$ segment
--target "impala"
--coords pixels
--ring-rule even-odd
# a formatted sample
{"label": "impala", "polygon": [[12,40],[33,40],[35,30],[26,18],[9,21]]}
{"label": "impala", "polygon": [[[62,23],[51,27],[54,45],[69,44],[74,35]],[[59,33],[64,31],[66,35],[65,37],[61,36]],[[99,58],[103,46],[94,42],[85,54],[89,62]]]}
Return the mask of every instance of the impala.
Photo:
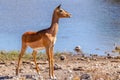
{"label": "impala", "polygon": [[49,28],[45,29],[35,32],[25,32],[22,36],[22,46],[21,51],[19,55],[18,64],[16,70],[16,74],[17,76],[19,72],[19,68],[22,56],[23,56],[28,46],[32,48],[33,50],[32,54],[33,56],[34,61],[36,66],[36,70],[39,75],[39,71],[40,71],[36,61],[36,56],[38,49],[45,49],[46,51],[47,57],[48,55],[49,67],[49,75],[51,79],[55,79],[54,70],[54,52],[53,54],[54,50],[54,45],[56,41],[57,31],[58,33],[58,27],[59,19],[62,18],[70,18],[71,16],[71,14],[70,14],[66,11],[61,8],[61,5],[57,6],[59,7],[56,7],[53,13],[51,25]]}

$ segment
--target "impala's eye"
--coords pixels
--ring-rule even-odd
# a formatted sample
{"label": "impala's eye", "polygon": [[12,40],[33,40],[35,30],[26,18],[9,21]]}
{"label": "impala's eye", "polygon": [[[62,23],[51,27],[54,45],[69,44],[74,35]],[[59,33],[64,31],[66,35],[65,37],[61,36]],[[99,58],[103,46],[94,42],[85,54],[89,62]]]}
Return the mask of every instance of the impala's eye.
{"label": "impala's eye", "polygon": [[59,11],[62,12],[62,10]]}

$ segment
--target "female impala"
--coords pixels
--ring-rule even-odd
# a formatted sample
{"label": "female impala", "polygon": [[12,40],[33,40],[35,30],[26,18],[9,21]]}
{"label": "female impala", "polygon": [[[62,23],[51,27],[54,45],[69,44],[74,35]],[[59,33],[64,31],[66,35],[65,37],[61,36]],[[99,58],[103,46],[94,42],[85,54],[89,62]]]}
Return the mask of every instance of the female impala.
{"label": "female impala", "polygon": [[57,31],[58,33],[58,28],[59,18],[69,18],[71,15],[66,11],[60,8],[62,6],[60,5],[56,8],[55,9],[53,13],[52,22],[50,27],[46,29],[38,31],[39,32],[25,32],[22,36],[22,46],[21,51],[19,55],[18,65],[16,71],[16,75],[18,75],[19,69],[21,58],[26,50],[26,49],[28,46],[32,48],[33,49],[33,53],[32,53],[36,67],[36,70],[38,74],[39,72],[39,68],[36,62],[36,58],[37,50],[40,49],[46,49],[47,57],[48,55],[49,65],[49,75],[51,79],[55,79],[54,72],[54,62],[53,55],[54,57],[53,52],[53,50],[56,39]]}

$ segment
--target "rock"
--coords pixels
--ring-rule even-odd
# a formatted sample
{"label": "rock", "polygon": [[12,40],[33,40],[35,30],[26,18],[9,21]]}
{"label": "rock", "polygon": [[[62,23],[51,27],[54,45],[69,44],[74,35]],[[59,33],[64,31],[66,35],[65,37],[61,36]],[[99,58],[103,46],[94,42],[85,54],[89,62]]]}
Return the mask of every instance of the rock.
{"label": "rock", "polygon": [[97,61],[97,58],[92,58],[92,60]]}
{"label": "rock", "polygon": [[94,58],[98,57],[98,55],[96,54],[90,54],[91,57]]}
{"label": "rock", "polygon": [[65,60],[66,58],[66,56],[65,55],[61,55],[60,58],[60,60]]}
{"label": "rock", "polygon": [[79,54],[83,54],[82,50],[80,46],[76,46],[74,49],[74,51],[75,51]]}
{"label": "rock", "polygon": [[108,52],[107,57],[108,59],[112,59],[113,58]]}
{"label": "rock", "polygon": [[11,65],[15,65],[15,61],[11,61],[10,63]]}
{"label": "rock", "polygon": [[73,71],[69,69],[67,72],[71,74],[72,72]]}
{"label": "rock", "polygon": [[21,62],[24,64],[30,64],[30,62],[26,61]]}
{"label": "rock", "polygon": [[48,61],[41,61],[36,64],[44,65],[49,63],[48,62]]}
{"label": "rock", "polygon": [[7,63],[3,62],[0,62],[0,65],[5,65]]}
{"label": "rock", "polygon": [[77,58],[77,60],[85,61],[85,58]]}
{"label": "rock", "polygon": [[113,53],[118,52],[120,53],[120,45],[116,45],[114,50],[111,52],[115,52]]}
{"label": "rock", "polygon": [[80,52],[81,48],[80,46],[76,46],[74,50],[77,52]]}
{"label": "rock", "polygon": [[74,76],[72,80],[80,80],[80,77],[79,76],[75,76],[75,78]]}
{"label": "rock", "polygon": [[17,76],[15,76],[11,79],[14,80],[19,80],[19,77]]}
{"label": "rock", "polygon": [[105,80],[102,78],[98,78],[100,79],[96,79],[99,80]]}
{"label": "rock", "polygon": [[64,80],[67,80],[67,77],[65,77]]}
{"label": "rock", "polygon": [[66,67],[71,67],[71,65],[66,65]]}
{"label": "rock", "polygon": [[117,80],[120,80],[120,75],[117,75]]}
{"label": "rock", "polygon": [[85,70],[81,67],[76,67],[78,68],[73,68],[74,71],[83,71]]}
{"label": "rock", "polygon": [[69,76],[67,80],[72,80],[72,79],[71,75],[70,78]]}
{"label": "rock", "polygon": [[87,58],[87,62],[90,62],[90,60],[91,59]]}
{"label": "rock", "polygon": [[115,50],[120,50],[120,46],[115,46]]}
{"label": "rock", "polygon": [[120,71],[117,71],[118,74],[120,74]]}
{"label": "rock", "polygon": [[20,80],[26,80],[26,78],[24,77],[20,78],[18,79]]}
{"label": "rock", "polygon": [[82,74],[80,78],[80,80],[92,80],[91,75],[87,74]]}
{"label": "rock", "polygon": [[71,73],[68,78],[68,80],[73,80],[73,75]]}
{"label": "rock", "polygon": [[35,64],[33,61],[29,63],[32,65],[36,65]]}
{"label": "rock", "polygon": [[43,65],[38,65],[40,70],[42,71],[45,70],[45,67],[41,66]]}
{"label": "rock", "polygon": [[60,66],[57,64],[54,65],[54,70],[57,70],[62,69],[61,66]]}
{"label": "rock", "polygon": [[116,56],[116,57],[113,58],[115,59],[120,59],[120,56]]}

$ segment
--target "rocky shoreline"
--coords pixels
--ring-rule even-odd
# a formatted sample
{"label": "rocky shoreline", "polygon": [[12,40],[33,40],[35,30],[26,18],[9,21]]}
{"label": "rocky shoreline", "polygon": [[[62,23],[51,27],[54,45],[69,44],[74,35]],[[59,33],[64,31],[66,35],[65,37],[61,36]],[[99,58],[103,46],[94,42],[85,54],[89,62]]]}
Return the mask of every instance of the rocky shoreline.
{"label": "rocky shoreline", "polygon": [[[57,80],[120,80],[120,56],[113,57],[111,56],[86,56],[88,57],[75,54],[77,55],[66,54],[62,54],[58,56],[55,56],[55,65],[54,70],[55,68],[55,74],[57,78]],[[35,69],[35,65],[33,61],[31,60],[25,61],[27,60],[23,60],[20,69],[20,74],[19,76],[15,76],[15,72],[17,63],[17,60],[12,61],[8,61],[0,62],[0,80],[50,80],[48,74],[49,69],[48,65],[48,61],[44,59],[43,61],[42,59],[37,61],[40,68],[41,74],[39,75],[38,76]]]}

